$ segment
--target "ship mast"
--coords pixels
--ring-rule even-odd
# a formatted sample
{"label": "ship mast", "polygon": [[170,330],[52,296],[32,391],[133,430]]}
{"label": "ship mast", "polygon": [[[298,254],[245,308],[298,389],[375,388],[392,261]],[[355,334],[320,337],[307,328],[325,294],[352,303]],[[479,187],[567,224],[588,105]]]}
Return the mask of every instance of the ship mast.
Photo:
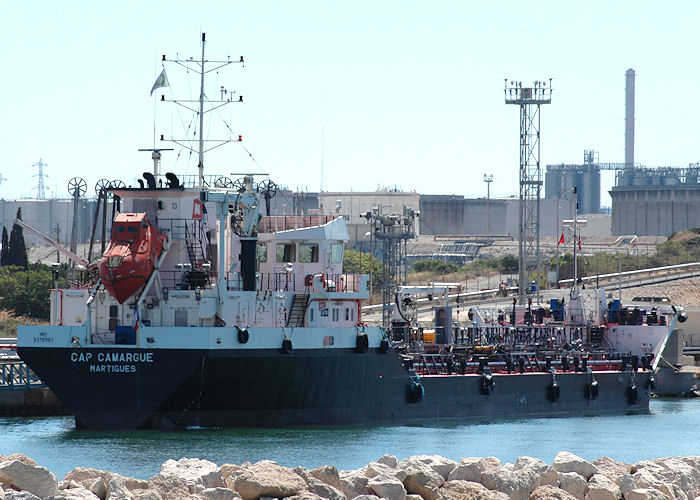
{"label": "ship mast", "polygon": [[[242,138],[240,135],[223,139],[205,139],[203,127],[205,114],[233,102],[242,102],[244,98],[240,95],[234,100],[235,91],[231,91],[221,86],[219,99],[207,97],[204,88],[206,74],[234,63],[245,64],[243,55],[237,60],[232,60],[230,56],[225,60],[205,60],[205,52],[206,34],[202,32],[201,41],[202,45],[201,52],[201,58],[197,60],[191,57],[187,59],[168,59],[163,55],[162,61],[175,63],[180,66],[199,75],[200,83],[200,93],[197,100],[191,100],[177,99],[169,100],[163,95],[160,100],[164,102],[172,102],[181,106],[198,115],[198,122],[199,128],[197,146],[192,145],[192,138],[171,138],[167,140],[198,154],[198,176],[197,187],[201,188],[205,185],[204,178],[204,153],[230,142],[241,142]],[[231,128],[225,123],[226,128],[231,134]],[[166,140],[162,134],[160,140]],[[205,100],[207,105],[205,110]]]}
{"label": "ship mast", "polygon": [[199,156],[198,171],[199,175],[198,182],[198,187],[201,188],[204,184],[204,149],[203,128],[204,106],[204,73],[205,75],[204,67],[205,61],[204,57],[205,51],[205,33],[202,33],[202,45],[201,68],[200,79],[201,77],[200,86],[199,109]]}

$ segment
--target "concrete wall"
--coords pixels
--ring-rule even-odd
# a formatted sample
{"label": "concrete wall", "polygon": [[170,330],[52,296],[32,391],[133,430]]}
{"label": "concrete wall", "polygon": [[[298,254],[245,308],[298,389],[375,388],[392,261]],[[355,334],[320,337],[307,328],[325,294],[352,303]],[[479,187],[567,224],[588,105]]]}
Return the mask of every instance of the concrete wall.
{"label": "concrete wall", "polygon": [[668,236],[676,232],[691,228],[700,227],[700,186],[686,185],[673,185],[669,186],[616,186],[610,192],[612,199],[612,235],[653,235]]}
{"label": "concrete wall", "polygon": [[465,214],[464,197],[455,195],[422,195],[420,198],[420,234],[427,235],[459,235],[464,234],[465,220]]}
{"label": "concrete wall", "polygon": [[[425,195],[421,197],[420,235],[487,235],[489,214],[491,235],[504,235],[519,236],[519,198],[494,198],[488,201],[484,198],[474,199],[467,199],[457,196]],[[557,199],[540,199],[540,237],[552,237],[558,234],[557,215]],[[565,200],[560,200],[558,213],[560,220],[573,217],[572,204]],[[596,225],[591,229],[591,233],[601,231],[595,235],[610,235],[609,227],[603,226]]]}

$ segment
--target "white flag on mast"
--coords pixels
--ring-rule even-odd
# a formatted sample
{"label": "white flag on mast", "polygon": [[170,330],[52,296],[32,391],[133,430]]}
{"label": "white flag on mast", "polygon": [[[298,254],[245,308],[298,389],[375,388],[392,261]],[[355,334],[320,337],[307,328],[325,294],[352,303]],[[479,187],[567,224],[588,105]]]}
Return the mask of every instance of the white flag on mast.
{"label": "white flag on mast", "polygon": [[151,90],[151,96],[156,89],[163,87],[169,86],[169,84],[166,73],[164,68],[156,80]]}

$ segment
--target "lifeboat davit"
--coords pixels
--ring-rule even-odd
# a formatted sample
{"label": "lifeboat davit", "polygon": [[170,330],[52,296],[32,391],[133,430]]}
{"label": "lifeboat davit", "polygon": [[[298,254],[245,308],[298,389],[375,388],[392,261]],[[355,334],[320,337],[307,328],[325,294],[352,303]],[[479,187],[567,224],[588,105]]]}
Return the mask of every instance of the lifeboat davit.
{"label": "lifeboat davit", "polygon": [[107,291],[120,303],[124,302],[141,288],[149,278],[154,268],[156,260],[162,251],[166,236],[150,224],[145,213],[120,213],[115,217],[112,229],[111,240],[99,263],[99,275]]}

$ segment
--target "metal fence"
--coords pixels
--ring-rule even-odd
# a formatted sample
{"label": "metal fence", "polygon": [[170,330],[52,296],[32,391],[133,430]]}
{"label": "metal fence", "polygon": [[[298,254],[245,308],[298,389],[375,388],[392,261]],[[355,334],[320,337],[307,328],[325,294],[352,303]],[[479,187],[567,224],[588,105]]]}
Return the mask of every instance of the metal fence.
{"label": "metal fence", "polygon": [[4,363],[0,363],[0,389],[8,389],[34,387],[43,387],[44,385],[35,373],[24,363],[20,361]]}

